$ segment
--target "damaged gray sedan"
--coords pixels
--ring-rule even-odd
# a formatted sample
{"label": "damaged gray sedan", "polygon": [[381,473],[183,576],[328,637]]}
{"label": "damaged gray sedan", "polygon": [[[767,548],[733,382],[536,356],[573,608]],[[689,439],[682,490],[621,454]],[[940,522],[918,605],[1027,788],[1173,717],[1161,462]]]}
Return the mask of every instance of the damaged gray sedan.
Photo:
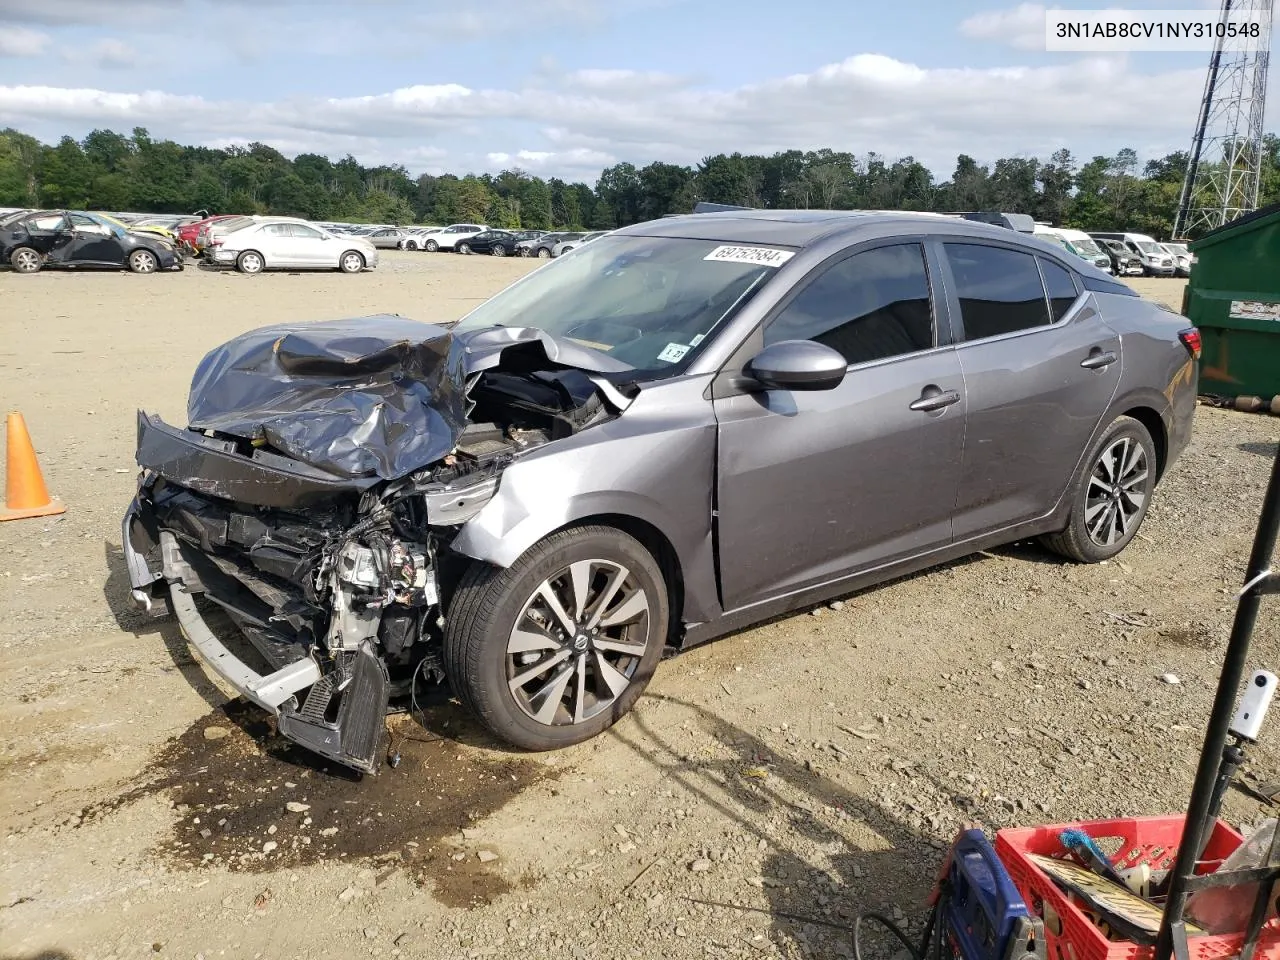
{"label": "damaged gray sedan", "polygon": [[[1156,483],[1190,438],[1199,337],[1184,319],[1144,300],[1097,269],[1033,238],[965,220],[905,214],[735,211],[666,219],[619,230],[530,273],[449,328],[382,316],[255,329],[208,353],[195,373],[184,429],[139,411],[137,459],[143,471],[122,532],[135,602],[158,615],[171,612],[207,664],[247,698],[274,714],[282,735],[354,769],[374,773],[388,705],[428,679],[444,680],[499,738],[529,750],[562,747],[599,734],[631,708],[663,655],[781,613],[1004,542],[1034,536],[1075,561],[1100,561],[1124,549],[1143,521]],[[249,639],[263,663],[245,663],[205,621],[215,606]]]}

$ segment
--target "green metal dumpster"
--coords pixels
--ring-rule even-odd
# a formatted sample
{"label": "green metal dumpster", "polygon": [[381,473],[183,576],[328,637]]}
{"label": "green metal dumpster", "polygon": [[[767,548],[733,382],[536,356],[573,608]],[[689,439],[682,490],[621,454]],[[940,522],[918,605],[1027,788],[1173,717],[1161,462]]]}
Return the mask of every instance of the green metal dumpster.
{"label": "green metal dumpster", "polygon": [[1280,395],[1280,202],[1235,220],[1187,245],[1196,258],[1184,294],[1182,311],[1200,330],[1203,344],[1199,375],[1201,393],[1223,397],[1256,396],[1266,400]]}

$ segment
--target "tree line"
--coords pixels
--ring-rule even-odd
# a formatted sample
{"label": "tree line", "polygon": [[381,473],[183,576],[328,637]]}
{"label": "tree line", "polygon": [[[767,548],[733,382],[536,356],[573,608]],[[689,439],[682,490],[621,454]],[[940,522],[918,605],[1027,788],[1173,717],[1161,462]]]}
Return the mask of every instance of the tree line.
{"label": "tree line", "polygon": [[[1039,221],[1085,229],[1132,229],[1162,238],[1169,237],[1188,159],[1181,151],[1141,164],[1132,148],[1082,161],[1063,148],[1047,159],[1008,157],[987,165],[961,153],[949,179],[939,182],[927,167],[910,156],[891,160],[874,152],[859,154],[828,149],[778,152],[768,156],[737,153],[710,155],[694,166],[655,162],[639,168],[625,161],[603,170],[594,185],[535,176],[516,168],[492,174],[412,176],[403,165],[365,166],[349,155],[337,161],[310,152],[290,158],[263,142],[217,149],[154,139],[142,127],[128,135],[99,128],[79,141],[67,135],[52,146],[11,128],[0,131],[0,206],[180,213],[197,211],[294,215],[314,220],[405,224],[479,221],[500,227],[609,229],[688,210],[699,200],[769,208],[892,209],[929,211],[998,210],[1031,214]],[[1260,204],[1280,201],[1280,137],[1266,136]]]}

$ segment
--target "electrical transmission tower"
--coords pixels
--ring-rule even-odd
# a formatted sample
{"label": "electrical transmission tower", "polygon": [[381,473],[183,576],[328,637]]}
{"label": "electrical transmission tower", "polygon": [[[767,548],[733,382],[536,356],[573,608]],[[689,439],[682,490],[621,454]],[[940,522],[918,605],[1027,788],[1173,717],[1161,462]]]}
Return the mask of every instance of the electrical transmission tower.
{"label": "electrical transmission tower", "polygon": [[1174,227],[1173,239],[1180,240],[1221,226],[1257,208],[1262,159],[1264,112],[1274,0],[1222,0],[1221,23],[1255,18],[1260,26],[1260,37],[1219,37],[1212,54]]}

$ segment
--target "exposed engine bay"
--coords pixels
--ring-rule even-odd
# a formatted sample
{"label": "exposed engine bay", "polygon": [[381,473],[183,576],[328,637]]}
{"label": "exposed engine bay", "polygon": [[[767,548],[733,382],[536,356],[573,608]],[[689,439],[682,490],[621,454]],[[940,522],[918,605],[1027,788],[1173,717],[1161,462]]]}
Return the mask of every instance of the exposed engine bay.
{"label": "exposed engine bay", "polygon": [[[448,331],[395,316],[255,330],[209,353],[195,375],[185,431],[140,411],[137,459],[143,470],[137,496],[125,519],[125,547],[135,601],[156,613],[172,608],[204,660],[246,695],[275,713],[281,734],[344,765],[373,773],[389,703],[424,680],[444,680],[439,649],[449,590],[465,560],[448,549],[456,531],[494,496],[506,465],[538,448],[614,418],[634,394],[609,357],[535,331],[500,328],[454,338]],[[195,595],[215,604],[245,636],[272,672],[257,674],[223,647],[196,610]],[[584,371],[574,360],[602,368]]]}

